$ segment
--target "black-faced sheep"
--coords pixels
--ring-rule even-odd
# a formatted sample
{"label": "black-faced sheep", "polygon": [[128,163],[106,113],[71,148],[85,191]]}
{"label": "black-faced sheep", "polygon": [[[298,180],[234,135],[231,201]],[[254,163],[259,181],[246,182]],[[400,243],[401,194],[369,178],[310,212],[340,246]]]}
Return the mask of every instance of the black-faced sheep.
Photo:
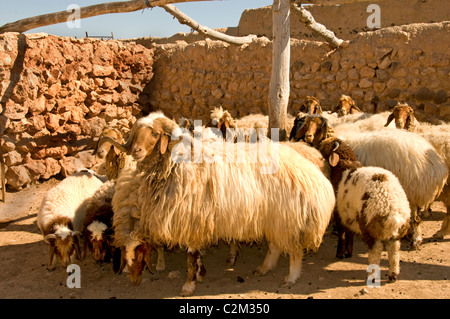
{"label": "black-faced sheep", "polygon": [[350,147],[337,137],[333,136],[327,137],[327,120],[320,116],[308,116],[303,126],[296,137],[303,138],[319,150],[325,158],[329,160],[331,167],[331,181],[337,194],[336,198],[337,218],[339,237],[337,252],[337,258],[351,257],[353,246],[353,233],[360,234],[369,250],[369,264],[379,264],[384,241],[388,241],[389,265],[389,280],[395,281],[400,271],[399,258],[400,240],[406,233],[409,226],[410,212],[409,204],[405,193],[399,181],[392,173],[385,169],[377,167],[363,167]]}
{"label": "black-faced sheep", "polygon": [[45,242],[50,245],[48,270],[55,270],[57,259],[54,258],[55,254],[65,267],[71,262],[71,257],[75,254],[80,260],[81,254],[79,245],[85,212],[85,208],[89,198],[94,194],[97,189],[103,185],[104,180],[101,180],[93,171],[83,170],[75,173],[67,177],[56,186],[49,190],[44,197],[39,211],[37,217],[37,224],[44,238]]}
{"label": "black-faced sheep", "polygon": [[[270,150],[264,154],[248,150],[253,144],[226,143],[227,152],[214,157],[219,161],[194,163],[181,160],[175,155],[185,146],[176,123],[163,116],[143,120],[147,125],[135,129],[124,147],[138,162],[137,169],[144,173],[138,192],[141,215],[138,229],[132,233],[132,238],[151,243],[164,243],[170,247],[177,246],[187,247],[188,278],[182,289],[182,295],[190,295],[195,291],[196,281],[202,281],[204,270],[199,251],[220,240],[250,242],[266,239],[269,244],[269,250],[263,264],[256,270],[256,274],[264,275],[276,266],[280,253],[284,252],[290,255],[289,275],[285,279],[285,284],[290,285],[296,282],[300,274],[303,249],[317,250],[330,219],[335,203],[334,193],[330,182],[314,165],[288,146],[268,142],[266,146]],[[219,160],[226,158],[239,159],[243,162]],[[254,147],[265,147],[260,143],[254,143]],[[233,181],[224,185],[223,180]],[[186,135],[182,137],[191,140],[190,136]],[[237,154],[241,150],[245,150],[243,154]]]}

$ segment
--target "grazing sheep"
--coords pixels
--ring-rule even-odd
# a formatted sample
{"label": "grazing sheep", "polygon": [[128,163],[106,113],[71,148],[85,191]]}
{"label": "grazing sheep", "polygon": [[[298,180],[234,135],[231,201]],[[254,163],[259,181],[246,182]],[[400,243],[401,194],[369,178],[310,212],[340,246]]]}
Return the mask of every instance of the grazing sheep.
{"label": "grazing sheep", "polygon": [[416,134],[401,130],[391,129],[384,129],[372,132],[339,130],[335,128],[338,136],[348,143],[364,166],[373,166],[382,167],[392,172],[399,180],[409,200],[411,211],[411,216],[412,248],[418,248],[422,241],[420,218],[417,212],[432,203],[442,191],[448,176],[448,170],[447,166],[442,158],[428,141]]}
{"label": "grazing sheep", "polygon": [[[267,147],[274,151],[256,156],[257,152],[249,152],[253,144],[226,143],[227,153],[216,156],[217,162],[206,162],[196,163],[181,161],[176,156],[185,145],[184,141],[180,141],[179,127],[166,117],[150,114],[151,118],[137,121],[130,137],[122,149],[132,154],[138,163],[137,169],[144,173],[138,192],[141,215],[138,229],[132,232],[132,237],[143,242],[162,243],[170,247],[179,246],[187,247],[188,278],[182,289],[182,295],[190,295],[195,291],[196,281],[201,281],[205,272],[199,251],[220,240],[246,242],[251,242],[267,239],[270,248],[262,265],[256,270],[256,274],[264,275],[275,267],[281,251],[290,255],[290,270],[284,284],[290,285],[296,282],[300,274],[303,249],[318,250],[335,204],[334,192],[329,181],[314,165],[288,146],[268,143]],[[225,155],[244,160],[240,163],[220,161]],[[263,147],[262,143],[254,143],[253,147]],[[183,139],[191,140],[190,135],[184,135]],[[243,149],[244,153],[239,157],[238,151]],[[233,181],[224,185],[223,180]],[[146,122],[146,128],[140,125]]]}
{"label": "grazing sheep", "polygon": [[349,96],[345,95],[341,95],[340,100],[339,98],[338,104],[333,112],[336,112],[338,115],[338,117],[342,117],[347,115],[350,114],[363,113],[356,105],[353,99]]}
{"label": "grazing sheep", "polygon": [[389,281],[395,281],[400,271],[399,256],[400,240],[407,232],[411,212],[407,197],[400,183],[394,174],[385,169],[378,167],[363,167],[350,147],[337,137],[333,136],[327,137],[327,120],[320,116],[308,116],[297,137],[304,138],[306,142],[311,144],[319,150],[325,158],[329,160],[331,167],[331,181],[336,193],[336,206],[337,210],[336,221],[338,225],[339,240],[336,257],[351,257],[353,246],[353,233],[360,234],[369,250],[369,264],[375,264],[380,265],[380,259],[384,241],[388,241],[389,265]]}
{"label": "grazing sheep", "polygon": [[297,112],[301,112],[309,114],[322,114],[322,109],[320,105],[319,99],[313,96],[307,96]]}
{"label": "grazing sheep", "polygon": [[109,261],[114,254],[114,248],[112,244],[112,240],[113,232],[112,228],[113,212],[111,203],[115,188],[115,181],[107,181],[97,189],[97,190],[89,199],[85,211],[85,216],[83,224],[84,252],[84,259],[89,249],[95,261]]}
{"label": "grazing sheep", "polygon": [[85,208],[89,198],[94,194],[97,189],[103,185],[104,180],[101,180],[92,170],[80,170],[75,173],[67,177],[56,186],[49,190],[44,197],[39,211],[37,217],[37,224],[44,238],[45,242],[50,245],[48,271],[55,270],[57,259],[54,258],[55,254],[61,261],[64,267],[70,264],[73,253],[81,260],[81,254],[79,244],[79,238],[81,234],[83,222],[85,214]]}

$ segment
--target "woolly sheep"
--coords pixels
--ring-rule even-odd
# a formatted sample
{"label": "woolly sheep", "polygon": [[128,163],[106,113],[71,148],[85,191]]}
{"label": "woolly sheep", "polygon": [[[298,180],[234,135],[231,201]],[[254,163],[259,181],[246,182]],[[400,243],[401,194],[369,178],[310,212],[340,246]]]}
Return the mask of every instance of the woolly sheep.
{"label": "woolly sheep", "polygon": [[112,245],[112,240],[113,232],[112,228],[113,212],[111,203],[115,188],[115,181],[107,181],[97,189],[95,193],[90,197],[86,205],[85,214],[83,225],[84,251],[84,258],[86,255],[89,248],[95,261],[109,261],[114,254],[114,248]]}
{"label": "woolly sheep", "polygon": [[336,192],[336,204],[337,212],[336,219],[338,226],[339,239],[336,257],[351,257],[353,245],[353,233],[361,234],[363,240],[369,249],[369,264],[375,264],[380,265],[381,252],[383,248],[382,241],[388,241],[389,265],[389,279],[395,282],[400,270],[399,259],[400,239],[405,235],[409,225],[410,213],[409,204],[405,193],[398,179],[388,170],[378,167],[363,167],[350,147],[335,136],[327,137],[327,120],[320,116],[308,116],[296,138],[305,138],[306,142],[314,145],[331,164],[331,180]]}
{"label": "woolly sheep", "polygon": [[437,197],[441,192],[446,182],[448,175],[448,169],[443,159],[436,151],[430,143],[423,138],[415,134],[405,131],[387,128],[372,132],[356,131],[357,133],[345,130],[341,131],[335,128],[336,134],[348,143],[364,166],[373,166],[382,167],[392,172],[399,180],[409,200],[411,211],[412,248],[418,248],[422,241],[422,237],[420,225],[420,218],[417,213],[421,208],[428,207]]}
{"label": "woolly sheep", "polygon": [[[55,270],[57,259],[60,259],[65,268],[71,261],[72,254],[75,254],[80,260],[81,254],[79,244],[79,237],[81,234],[87,201],[104,182],[100,177],[90,170],[80,170],[75,173],[67,177],[54,187],[47,192],[42,201],[40,209],[37,216],[37,224],[43,236],[46,243],[50,245],[48,270]],[[54,258],[55,254],[58,258]]]}
{"label": "woolly sheep", "polygon": [[[181,135],[171,133],[179,131],[179,127],[172,121],[163,116],[146,119],[147,129],[132,129],[132,135],[125,145],[138,163],[138,170],[144,173],[139,190],[141,216],[138,229],[132,232],[132,237],[144,242],[163,243],[171,247],[179,245],[187,248],[188,278],[182,289],[182,295],[190,295],[195,291],[196,281],[203,280],[204,270],[199,250],[220,240],[250,242],[266,239],[269,243],[269,250],[263,263],[254,273],[263,275],[274,268],[282,251],[290,255],[290,269],[285,281],[286,285],[294,284],[300,275],[301,261],[304,249],[317,250],[327,226],[335,203],[334,193],[330,182],[312,163],[301,156],[290,147],[280,144],[278,151],[279,157],[277,163],[270,155],[258,156],[258,163],[248,163],[249,158],[254,154],[249,152],[250,144],[244,144],[246,163],[208,162],[195,163],[180,161],[172,158],[171,154],[177,154],[185,144],[177,139]],[[236,158],[240,143],[227,143],[232,155]],[[261,167],[272,168],[275,164],[278,169],[272,174],[261,174]],[[233,182],[224,186],[222,180],[229,180]],[[226,154],[220,154],[215,158],[218,160]],[[140,135],[148,135],[143,140]],[[272,149],[276,144],[268,144]],[[191,139],[185,135],[183,139]]]}
{"label": "woolly sheep", "polygon": [[[413,132],[425,138],[435,149],[440,156],[444,159],[448,169],[450,172],[450,124],[433,125],[416,121],[414,117],[414,111],[408,104],[402,104],[395,107],[394,108],[388,118],[386,125],[388,125],[393,119],[397,129],[405,129],[411,132]],[[440,238],[444,237],[446,235],[450,234],[450,186],[448,182],[441,194],[437,199],[443,201],[447,209],[447,214],[444,220],[441,228],[435,235]]]}

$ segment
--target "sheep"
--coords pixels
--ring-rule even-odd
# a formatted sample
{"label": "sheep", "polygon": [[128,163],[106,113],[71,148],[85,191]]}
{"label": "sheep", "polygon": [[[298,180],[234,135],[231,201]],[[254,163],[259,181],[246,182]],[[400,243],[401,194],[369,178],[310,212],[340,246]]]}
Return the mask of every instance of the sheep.
{"label": "sheep", "polygon": [[[422,123],[417,121],[414,116],[414,111],[408,104],[401,104],[394,107],[385,124],[387,125],[394,120],[397,129],[404,129],[417,134],[426,139],[435,149],[440,156],[444,159],[448,169],[450,172],[450,124],[433,125],[426,123]],[[447,209],[447,214],[444,220],[441,229],[434,235],[442,239],[445,235],[450,234],[450,186],[448,183],[437,200],[443,201]]]}
{"label": "sheep", "polygon": [[319,99],[313,96],[307,96],[297,112],[301,112],[309,114],[322,114],[322,109],[320,105]]}
{"label": "sheep", "polygon": [[86,205],[84,222],[83,223],[84,259],[89,248],[95,261],[99,262],[104,261],[109,261],[114,254],[114,248],[112,244],[112,240],[113,233],[112,226],[113,212],[111,203],[115,190],[115,180],[110,180],[101,185],[89,199]]}
{"label": "sheep", "polygon": [[[98,143],[92,154],[97,156],[99,158],[105,160],[98,170],[99,174],[105,174],[109,181],[117,178],[122,170],[129,168],[133,168],[135,164],[131,157],[118,150],[112,146],[110,142],[104,142],[104,138],[108,137],[120,143],[124,142],[122,135],[117,129],[109,128],[105,128],[100,136]],[[102,140],[102,143],[99,141]]]}
{"label": "sheep", "polygon": [[419,210],[430,205],[441,193],[448,177],[448,169],[443,159],[428,141],[418,135],[406,131],[387,128],[372,132],[356,131],[352,132],[346,130],[340,131],[335,127],[336,134],[350,145],[360,161],[365,166],[375,166],[384,168],[392,172],[399,180],[409,200],[411,211],[411,229],[412,234],[411,249],[418,249],[423,239],[421,232]]}
{"label": "sheep", "polygon": [[[188,278],[182,289],[182,295],[191,295],[195,290],[197,281],[202,281],[205,271],[201,259],[200,250],[220,240],[250,242],[266,239],[270,247],[262,265],[255,270],[255,275],[264,275],[275,267],[281,251],[290,255],[290,268],[284,284],[291,285],[296,282],[300,274],[303,249],[318,250],[335,204],[333,188],[328,180],[314,165],[288,146],[269,143],[271,149],[278,148],[278,161],[266,154],[255,159],[256,152],[249,152],[253,144],[226,143],[227,153],[216,155],[217,162],[204,161],[200,163],[181,161],[176,156],[185,145],[184,139],[190,140],[190,136],[185,134],[180,142],[179,128],[176,123],[161,114],[159,118],[151,113],[152,117],[136,122],[129,139],[121,148],[131,154],[138,163],[137,167],[143,174],[138,192],[141,215],[137,229],[132,232],[131,237],[142,242],[163,243],[170,247],[178,246],[187,247]],[[242,163],[220,161],[223,156],[237,158],[239,149],[246,149],[241,157]],[[278,168],[270,174],[262,174],[261,169]],[[224,186],[223,180],[233,181]],[[256,147],[262,147],[262,143],[254,143]],[[249,163],[251,157],[257,163]],[[145,123],[146,127],[138,126]]]}
{"label": "sheep", "polygon": [[353,248],[353,232],[361,235],[369,250],[369,264],[380,264],[381,252],[383,248],[382,241],[388,241],[389,267],[389,281],[395,281],[400,271],[399,256],[400,240],[408,231],[411,212],[407,197],[398,179],[388,170],[378,167],[363,167],[350,147],[337,137],[327,135],[327,120],[320,116],[308,116],[303,126],[296,137],[303,138],[319,150],[325,158],[329,160],[331,167],[331,181],[336,193],[336,221],[338,225],[339,238],[336,257],[351,257]]}
{"label": "sheep", "polygon": [[344,95],[342,94],[338,102],[338,104],[334,110],[338,115],[338,117],[342,117],[349,114],[363,113],[356,105],[354,101],[350,96]]}
{"label": "sheep", "polygon": [[[50,271],[56,269],[56,263],[59,258],[65,268],[71,261],[72,255],[76,254],[77,258],[81,259],[81,253],[79,244],[87,201],[103,183],[105,180],[90,170],[80,170],[67,177],[46,193],[42,201],[40,209],[37,215],[37,224],[43,236],[46,243],[50,245],[48,269]],[[55,253],[58,258],[54,259]]]}

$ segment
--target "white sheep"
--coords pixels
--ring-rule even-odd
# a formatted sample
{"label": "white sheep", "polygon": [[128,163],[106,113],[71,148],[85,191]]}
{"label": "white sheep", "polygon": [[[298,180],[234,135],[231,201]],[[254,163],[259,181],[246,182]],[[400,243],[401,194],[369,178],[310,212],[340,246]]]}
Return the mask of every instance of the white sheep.
{"label": "white sheep", "polygon": [[383,248],[382,241],[388,241],[389,265],[389,280],[395,281],[399,273],[400,268],[399,261],[400,239],[405,235],[409,227],[409,221],[411,213],[407,197],[398,179],[388,170],[378,167],[363,167],[350,147],[335,136],[329,136],[327,127],[329,122],[322,116],[307,116],[303,125],[296,137],[304,138],[306,142],[314,145],[331,164],[331,180],[336,192],[336,204],[337,212],[336,221],[338,225],[339,240],[336,257],[351,257],[353,246],[353,233],[361,234],[363,240],[369,249],[369,264],[375,264],[380,265],[381,252]]}
{"label": "white sheep", "polygon": [[[187,248],[188,278],[182,289],[182,295],[190,295],[195,291],[196,282],[203,279],[204,271],[199,250],[221,241],[251,242],[266,239],[269,244],[269,250],[263,263],[254,273],[264,275],[275,267],[281,251],[290,255],[289,275],[285,279],[285,286],[296,283],[300,273],[303,249],[317,250],[330,219],[335,203],[333,188],[327,178],[314,165],[288,146],[268,143],[269,153],[263,154],[249,151],[252,144],[226,143],[229,152],[216,155],[217,162],[204,161],[200,163],[181,161],[174,155],[184,152],[184,139],[191,140],[189,135],[184,136],[180,143],[179,134],[171,135],[180,129],[175,122],[161,116],[146,120],[146,129],[133,129],[129,141],[125,145],[138,163],[137,168],[144,173],[138,192],[141,215],[138,229],[133,232],[131,237],[142,242],[163,243],[171,247],[180,245]],[[241,163],[220,161],[222,157],[245,160]],[[257,143],[252,146],[263,147],[262,143]],[[241,155],[237,153],[240,149],[246,149]],[[231,181],[224,185],[223,180]]]}
{"label": "white sheep", "polygon": [[364,166],[375,166],[384,168],[392,172],[399,180],[409,200],[411,211],[412,248],[418,248],[422,241],[420,218],[417,212],[432,203],[442,191],[448,176],[448,168],[444,161],[429,142],[417,135],[406,131],[387,128],[372,132],[341,130],[335,127],[336,135],[348,143]]}
{"label": "white sheep", "polygon": [[[431,125],[431,124],[417,121],[414,116],[414,111],[408,104],[400,104],[393,109],[387,119],[386,125],[389,125],[390,122],[394,120],[396,129],[405,129],[421,136],[427,140],[436,150],[445,161],[448,169],[450,172],[450,124]],[[447,214],[444,220],[441,228],[435,235],[440,238],[450,234],[450,184],[447,184],[437,200],[443,201],[447,209]]]}
{"label": "white sheep", "polygon": [[87,201],[104,182],[100,177],[90,170],[80,170],[75,173],[67,177],[57,185],[47,192],[42,201],[40,209],[37,215],[37,224],[44,238],[45,242],[50,245],[48,270],[55,270],[57,259],[54,258],[55,254],[61,261],[64,267],[70,263],[72,255],[76,254],[78,258],[82,258],[79,246],[79,237],[81,234]]}

